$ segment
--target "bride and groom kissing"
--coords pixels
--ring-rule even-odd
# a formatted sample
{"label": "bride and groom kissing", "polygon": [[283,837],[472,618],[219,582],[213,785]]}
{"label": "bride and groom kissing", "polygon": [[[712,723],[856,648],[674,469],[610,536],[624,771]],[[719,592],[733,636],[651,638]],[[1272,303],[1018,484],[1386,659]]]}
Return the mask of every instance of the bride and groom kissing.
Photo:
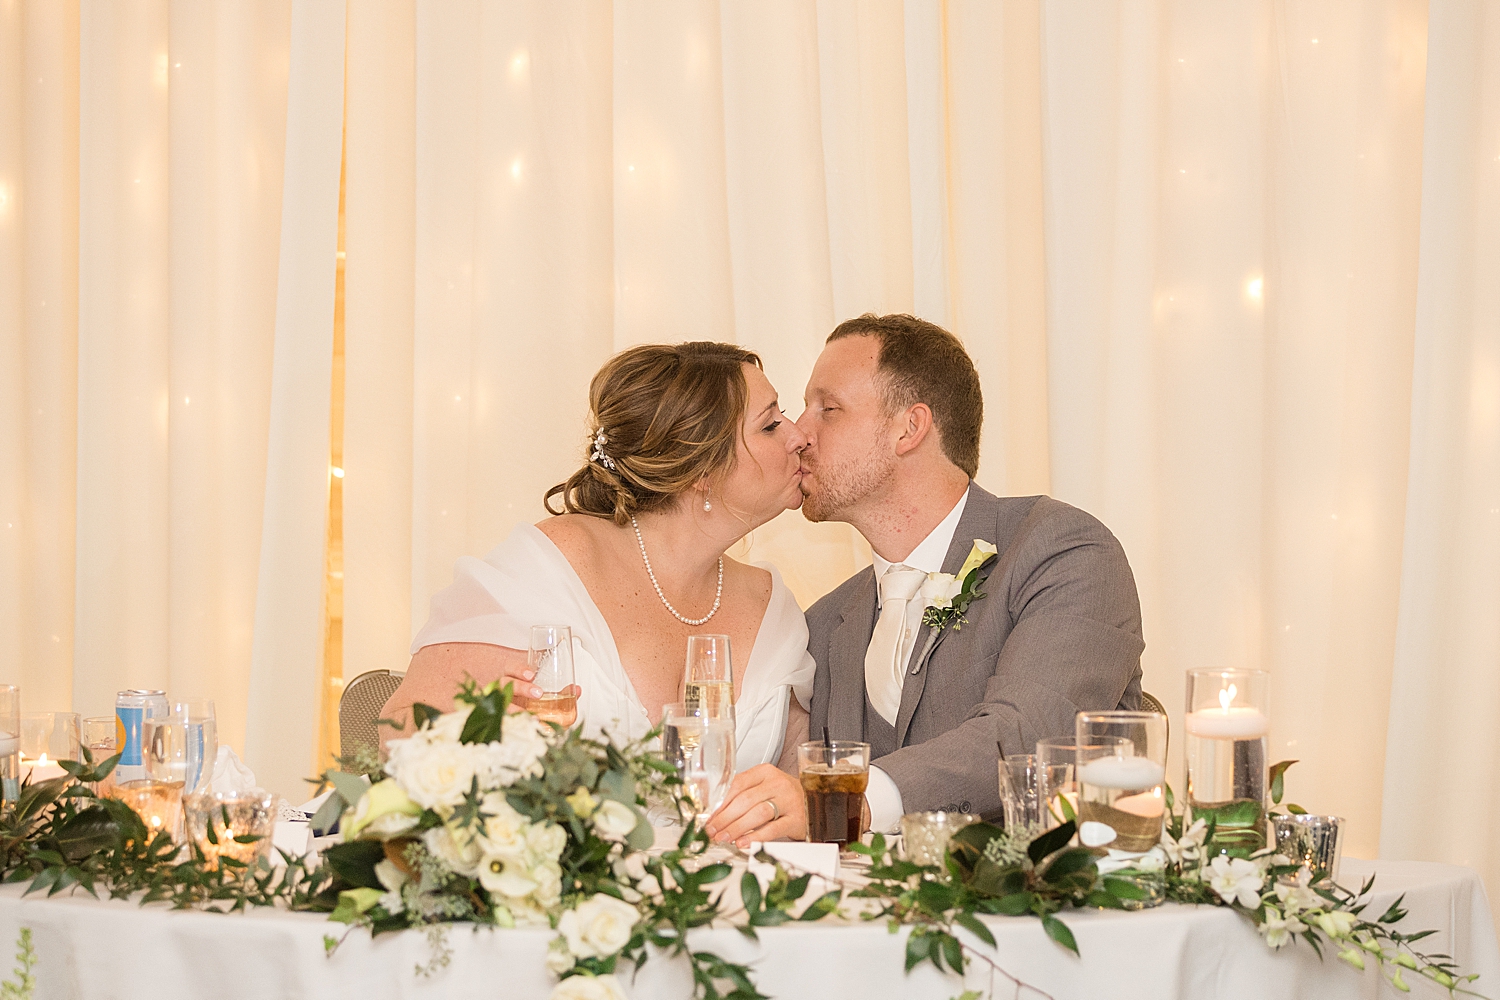
{"label": "bride and groom kissing", "polygon": [[[447,705],[463,679],[512,681],[522,697],[538,697],[525,652],[533,623],[569,624],[574,637],[578,722],[587,734],[636,740],[660,722],[663,706],[681,699],[686,638],[709,631],[731,637],[737,772],[725,802],[707,823],[710,836],[739,843],[805,837],[807,808],[796,772],[796,746],[810,734],[870,743],[869,827],[892,832],[905,812],[943,809],[999,816],[998,756],[1032,751],[1038,739],[1071,734],[1078,710],[1138,707],[1143,643],[1136,586],[1122,547],[1091,515],[1046,496],[996,497],[975,484],[982,417],[979,375],[959,340],[938,326],[907,315],[865,315],[836,326],[815,364],[797,421],[787,418],[756,354],[729,344],[640,345],[612,357],[591,381],[591,451],[580,469],[545,495],[548,518],[519,528],[483,559],[463,557],[414,641],[410,669],[381,715],[407,725],[413,703]],[[869,541],[875,560],[803,613],[773,566],[743,565],[724,554],[750,530],[799,505],[809,521],[847,521]],[[957,628],[952,615],[925,616],[928,574],[958,572],[978,541],[993,549]]]}

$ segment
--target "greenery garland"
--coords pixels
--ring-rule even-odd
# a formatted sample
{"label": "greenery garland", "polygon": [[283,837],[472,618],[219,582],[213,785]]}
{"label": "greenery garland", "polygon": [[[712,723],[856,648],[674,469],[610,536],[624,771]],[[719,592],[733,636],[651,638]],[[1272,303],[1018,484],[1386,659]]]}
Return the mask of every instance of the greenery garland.
{"label": "greenery garland", "polygon": [[[447,964],[443,928],[451,922],[543,926],[557,930],[546,963],[561,979],[553,997],[615,1000],[625,995],[616,973],[625,965],[641,968],[654,951],[690,962],[697,996],[710,1000],[764,1000],[746,966],[689,946],[691,930],[727,923],[753,938],[758,928],[826,918],[846,902],[865,918],[908,928],[905,969],[924,963],[961,975],[977,960],[1019,990],[1029,988],[960,936],[959,929],[993,949],[996,939],[981,917],[1030,915],[1059,946],[1076,953],[1079,945],[1061,915],[1071,909],[1140,907],[1145,894],[1132,880],[1099,871],[1099,851],[1073,846],[1074,820],[1032,838],[979,822],[955,833],[942,865],[923,866],[895,857],[883,835],[850,848],[870,859],[868,871],[809,901],[813,877],[759,856],[771,869],[764,882],[750,869],[741,874],[737,902],[723,889],[734,867],[711,856],[707,835],[691,821],[671,849],[653,854],[647,804],[681,804],[682,781],[662,756],[637,743],[620,748],[510,712],[510,689],[469,685],[447,715],[419,706],[419,736],[367,779],[336,772],[324,776],[334,789],[320,821],[341,817],[346,841],[325,851],[316,865],[295,857],[275,866],[222,856],[212,864],[195,844],[182,845],[148,827],[124,802],[96,796],[89,785],[108,777],[119,758],[62,762],[66,776],[24,785],[17,800],[0,810],[0,872],[8,883],[29,882],[26,893],[72,891],[220,912],[268,906],[329,914],[330,919],[379,934],[412,928],[428,930],[434,956],[420,974]],[[1159,852],[1168,900],[1231,907],[1249,920],[1273,949],[1304,939],[1320,956],[1328,943],[1349,966],[1378,965],[1398,990],[1409,991],[1402,972],[1413,971],[1453,994],[1476,995],[1451,958],[1412,948],[1434,931],[1403,934],[1401,898],[1374,920],[1365,918],[1373,877],[1356,894],[1264,851],[1235,857],[1214,850],[1214,822],[1175,809],[1168,789],[1168,816]],[[29,984],[35,955],[23,930],[24,979]],[[1285,763],[1276,767],[1273,798],[1279,803]],[[342,939],[327,936],[330,955]]]}

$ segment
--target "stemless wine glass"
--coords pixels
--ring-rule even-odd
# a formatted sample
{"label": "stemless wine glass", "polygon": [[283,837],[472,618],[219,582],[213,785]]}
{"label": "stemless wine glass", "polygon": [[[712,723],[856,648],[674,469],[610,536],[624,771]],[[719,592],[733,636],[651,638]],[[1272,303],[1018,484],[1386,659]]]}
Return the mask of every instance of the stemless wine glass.
{"label": "stemless wine glass", "polygon": [[708,717],[714,719],[724,718],[732,713],[733,701],[730,638],[726,635],[707,634],[689,637],[684,678],[684,703],[689,706],[700,705]]}
{"label": "stemless wine glass", "polygon": [[1077,820],[1078,794],[1075,770],[1079,762],[1113,753],[1115,747],[1125,745],[1129,741],[1122,737],[1093,735],[1080,738],[1072,736],[1042,740],[1037,743],[1036,751],[1040,796],[1043,803],[1043,824],[1048,828],[1056,827],[1069,820]]}
{"label": "stemless wine glass", "polygon": [[735,739],[733,715],[713,717],[700,705],[691,705],[679,702],[665,705],[663,709],[663,750],[667,760],[675,765],[684,783],[684,797],[691,806],[698,821],[703,823],[723,803],[734,773]]}
{"label": "stemless wine glass", "polygon": [[575,677],[574,652],[570,626],[554,625],[539,625],[531,627],[529,661],[535,675],[532,682],[543,692],[539,698],[516,697],[516,703],[540,719],[565,726],[571,724],[576,716],[576,695],[573,689]]}

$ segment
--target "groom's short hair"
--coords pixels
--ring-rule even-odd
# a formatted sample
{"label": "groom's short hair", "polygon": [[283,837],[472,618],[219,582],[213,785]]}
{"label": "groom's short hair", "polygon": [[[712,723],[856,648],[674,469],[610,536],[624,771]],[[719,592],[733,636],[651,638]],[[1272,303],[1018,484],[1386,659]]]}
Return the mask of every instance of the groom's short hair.
{"label": "groom's short hair", "polygon": [[978,373],[959,338],[939,326],[907,314],[879,315],[868,313],[837,325],[827,339],[828,343],[850,336],[865,335],[879,339],[878,372],[885,377],[883,392],[886,414],[892,414],[920,401],[931,409],[946,457],[972,478],[977,474],[983,413],[982,393]]}

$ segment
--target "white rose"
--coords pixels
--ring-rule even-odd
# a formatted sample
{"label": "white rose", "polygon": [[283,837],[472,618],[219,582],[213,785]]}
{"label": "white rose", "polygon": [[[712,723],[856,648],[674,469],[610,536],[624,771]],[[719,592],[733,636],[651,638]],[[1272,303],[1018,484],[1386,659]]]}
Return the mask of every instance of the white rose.
{"label": "white rose", "polygon": [[637,825],[638,817],[635,811],[628,806],[615,800],[604,800],[594,814],[592,820],[595,831],[602,840],[619,842],[623,841]]}
{"label": "white rose", "polygon": [[554,861],[559,858],[567,843],[567,834],[563,828],[553,823],[535,823],[530,825],[526,832],[526,845],[537,856]]}
{"label": "white rose", "polygon": [[598,976],[576,975],[560,981],[551,994],[550,1000],[629,1000],[616,976],[609,974]]}
{"label": "white rose", "polygon": [[542,724],[531,715],[523,713],[509,716],[503,722],[501,741],[475,745],[476,757],[476,769],[483,787],[507,787],[522,777],[539,776],[543,770],[540,760],[550,747]]}
{"label": "white rose", "polygon": [[480,846],[475,839],[467,830],[455,829],[445,825],[427,830],[423,835],[423,841],[429,851],[456,873],[472,878],[478,874],[481,853]]}
{"label": "white rose", "polygon": [[553,862],[545,862],[532,869],[530,876],[537,886],[533,893],[536,901],[544,906],[554,905],[560,900],[562,885],[560,868]]}
{"label": "white rose", "polygon": [[575,963],[575,958],[568,949],[566,939],[559,935],[550,942],[545,958],[544,963],[550,972],[559,976],[571,969]]}
{"label": "white rose", "polygon": [[[501,802],[504,811],[496,810],[485,819],[483,830],[484,849],[487,854],[498,854],[510,856],[523,856],[526,850],[529,822],[506,803]],[[488,796],[483,811],[490,812],[489,805]]]}
{"label": "white rose", "polygon": [[919,596],[923,602],[924,607],[946,608],[951,606],[952,600],[962,590],[962,580],[950,575],[936,572],[928,574],[919,591]]}
{"label": "white rose", "polygon": [[412,801],[427,809],[450,809],[462,802],[464,795],[470,791],[474,774],[473,762],[463,746],[456,743],[435,742],[421,738],[425,733],[401,742],[401,746],[393,747],[387,768]]}
{"label": "white rose", "polygon": [[629,942],[639,915],[634,907],[617,898],[603,894],[596,894],[573,910],[565,912],[559,920],[558,929],[567,940],[570,951],[579,958],[597,957],[602,958],[615,954]]}

